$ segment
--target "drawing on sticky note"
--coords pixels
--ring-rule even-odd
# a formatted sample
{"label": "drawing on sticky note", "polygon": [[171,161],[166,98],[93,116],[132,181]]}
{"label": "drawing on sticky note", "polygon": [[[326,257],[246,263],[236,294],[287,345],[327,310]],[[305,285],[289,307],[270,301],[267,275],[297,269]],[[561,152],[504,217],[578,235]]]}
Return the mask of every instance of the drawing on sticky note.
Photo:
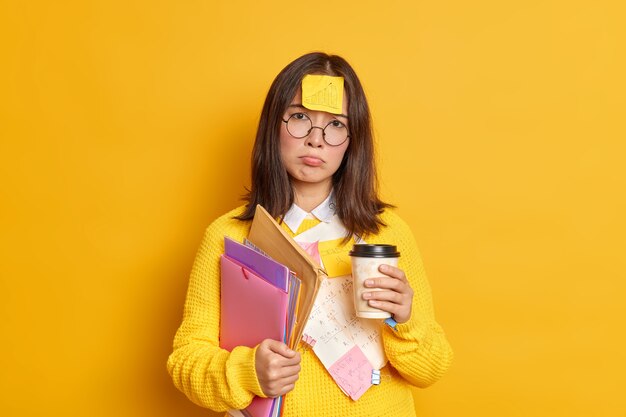
{"label": "drawing on sticky note", "polygon": [[355,346],[344,355],[329,368],[332,377],[353,400],[358,400],[372,384],[372,374],[373,368],[361,350]]}
{"label": "drawing on sticky note", "polygon": [[336,114],[342,113],[344,77],[321,75],[313,75],[309,74],[304,76],[302,82],[302,105],[306,108],[313,110],[324,111]]}
{"label": "drawing on sticky note", "polygon": [[304,98],[304,99],[308,104],[317,105],[325,105],[334,108],[338,108],[338,96],[337,87],[331,83],[330,83],[322,89],[315,92],[311,95]]}
{"label": "drawing on sticky note", "polygon": [[334,277],[351,274],[351,263],[349,262],[342,256],[344,254],[329,254],[321,253],[324,265],[329,277]]}

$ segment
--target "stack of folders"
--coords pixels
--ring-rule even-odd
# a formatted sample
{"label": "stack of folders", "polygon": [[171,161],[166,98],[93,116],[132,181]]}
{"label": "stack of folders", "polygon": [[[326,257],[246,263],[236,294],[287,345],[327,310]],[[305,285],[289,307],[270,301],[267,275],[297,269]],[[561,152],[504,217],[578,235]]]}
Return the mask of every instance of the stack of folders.
{"label": "stack of folders", "polygon": [[[221,257],[221,297],[220,346],[230,351],[237,346],[254,347],[265,339],[273,339],[283,342],[292,348],[296,347],[307,319],[310,314],[313,302],[319,288],[319,283],[325,273],[308,256],[282,229],[261,206],[257,207],[250,234],[244,245],[225,237],[225,253]],[[229,414],[234,416],[255,417],[273,417],[282,415],[284,397],[274,398],[265,398],[255,397],[250,405],[244,410],[230,410]]]}

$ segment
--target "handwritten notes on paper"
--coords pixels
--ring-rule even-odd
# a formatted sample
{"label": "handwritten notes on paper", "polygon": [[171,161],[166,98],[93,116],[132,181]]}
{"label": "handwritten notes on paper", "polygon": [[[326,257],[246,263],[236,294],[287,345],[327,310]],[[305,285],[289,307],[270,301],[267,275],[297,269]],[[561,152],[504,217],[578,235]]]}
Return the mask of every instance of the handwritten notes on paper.
{"label": "handwritten notes on paper", "polygon": [[367,390],[371,385],[373,369],[368,360],[358,346],[355,346],[329,368],[330,374],[342,389],[354,400],[358,400]]}
{"label": "handwritten notes on paper", "polygon": [[299,235],[295,239],[305,251],[327,271],[329,277],[322,281],[310,315],[303,332],[303,341],[309,345],[342,391],[356,401],[372,386],[372,369],[382,369],[387,362],[383,347],[381,321],[356,317],[354,305],[350,258],[347,255],[347,251],[340,242],[346,234],[345,229],[338,220],[328,223],[323,222]]}
{"label": "handwritten notes on paper", "polygon": [[370,362],[374,369],[380,369],[388,362],[381,344],[380,321],[356,317],[353,301],[352,280],[351,275],[324,280],[321,285],[304,333],[316,340],[315,352],[327,369],[344,355],[354,346],[359,347]]}

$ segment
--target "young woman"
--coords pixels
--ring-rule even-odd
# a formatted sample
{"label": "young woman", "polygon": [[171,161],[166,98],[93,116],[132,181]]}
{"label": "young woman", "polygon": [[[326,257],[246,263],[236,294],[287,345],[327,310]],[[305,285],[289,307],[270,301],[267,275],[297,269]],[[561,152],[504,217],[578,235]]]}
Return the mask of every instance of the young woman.
{"label": "young woman", "polygon": [[[168,361],[168,369],[176,386],[194,402],[213,410],[244,409],[255,396],[274,397],[286,394],[283,416],[415,416],[411,386],[427,387],[440,378],[452,362],[452,351],[441,328],[435,321],[430,290],[415,241],[408,226],[378,197],[372,132],[368,105],[360,82],[352,68],[342,57],[311,52],[295,60],[281,71],[270,88],[262,112],[252,156],[252,185],[245,204],[217,219],[207,228],[192,269],[182,323],[174,339],[174,350]],[[396,245],[401,253],[398,267],[384,266],[369,286],[383,290],[363,294],[369,305],[391,313],[396,325],[389,326],[378,320],[374,339],[386,357],[380,384],[371,386],[356,400],[347,395],[311,347],[301,341],[295,351],[278,341],[266,340],[254,348],[239,346],[229,352],[219,347],[220,297],[220,279],[219,258],[224,249],[224,235],[240,242],[247,236],[257,203],[261,204],[293,238],[314,234],[317,228],[328,223],[344,233],[318,243],[322,264],[334,264],[337,268],[329,268],[329,281],[347,273],[337,264],[350,265],[349,252],[355,240]],[[333,94],[312,99],[308,90],[303,93],[303,80],[313,75],[325,82],[343,82],[343,98]],[[340,106],[335,109],[312,105],[325,100]]]}

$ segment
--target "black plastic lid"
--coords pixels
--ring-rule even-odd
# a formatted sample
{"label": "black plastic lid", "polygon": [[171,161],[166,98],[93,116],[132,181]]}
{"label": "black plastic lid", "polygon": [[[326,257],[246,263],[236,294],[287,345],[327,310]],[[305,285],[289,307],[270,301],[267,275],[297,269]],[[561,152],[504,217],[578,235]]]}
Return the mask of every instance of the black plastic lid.
{"label": "black plastic lid", "polygon": [[349,256],[359,257],[380,258],[391,258],[400,257],[400,252],[398,252],[395,245],[381,244],[354,244],[353,249],[349,252]]}

